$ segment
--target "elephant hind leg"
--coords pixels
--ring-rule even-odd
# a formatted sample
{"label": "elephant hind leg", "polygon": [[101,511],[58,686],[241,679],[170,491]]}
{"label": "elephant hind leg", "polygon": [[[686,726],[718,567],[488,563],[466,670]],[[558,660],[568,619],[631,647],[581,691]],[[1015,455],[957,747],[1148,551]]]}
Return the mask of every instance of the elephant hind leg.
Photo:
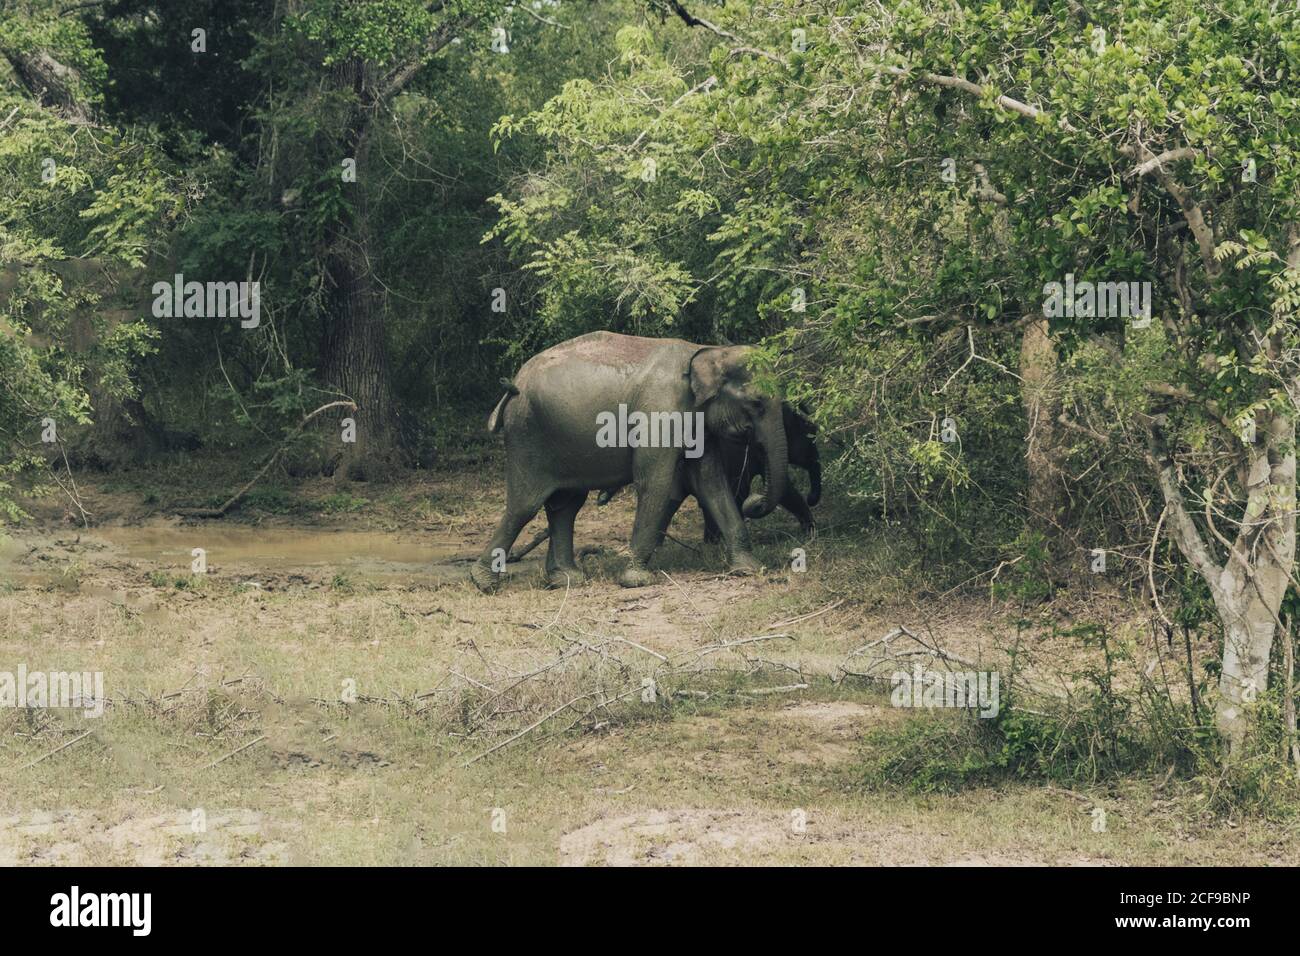
{"label": "elephant hind leg", "polygon": [[562,490],[554,493],[546,500],[545,505],[550,533],[550,540],[546,565],[547,586],[556,587],[580,584],[585,580],[585,576],[575,559],[573,548],[573,535],[576,516],[588,497],[587,490]]}
{"label": "elephant hind leg", "polygon": [[485,551],[470,569],[470,576],[477,587],[486,593],[494,591],[503,580],[510,550],[521,531],[537,515],[548,495],[540,494],[527,498],[508,493],[506,510],[502,516]]}
{"label": "elephant hind leg", "polygon": [[701,504],[701,508],[704,518],[704,532],[703,539],[705,543],[719,543],[722,539],[721,531],[708,510]]}

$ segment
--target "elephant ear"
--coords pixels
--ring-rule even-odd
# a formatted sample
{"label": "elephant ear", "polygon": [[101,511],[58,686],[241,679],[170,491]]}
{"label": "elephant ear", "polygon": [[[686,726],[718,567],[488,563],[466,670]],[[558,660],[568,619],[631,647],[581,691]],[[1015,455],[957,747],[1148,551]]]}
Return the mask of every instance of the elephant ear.
{"label": "elephant ear", "polygon": [[744,347],[724,347],[710,346],[701,348],[694,353],[688,364],[687,376],[697,406],[701,406],[716,396],[730,377],[744,374]]}
{"label": "elephant ear", "polygon": [[818,432],[818,425],[811,420],[811,413],[804,404],[794,405],[783,403],[783,414],[784,422],[788,432],[812,436],[816,436]]}

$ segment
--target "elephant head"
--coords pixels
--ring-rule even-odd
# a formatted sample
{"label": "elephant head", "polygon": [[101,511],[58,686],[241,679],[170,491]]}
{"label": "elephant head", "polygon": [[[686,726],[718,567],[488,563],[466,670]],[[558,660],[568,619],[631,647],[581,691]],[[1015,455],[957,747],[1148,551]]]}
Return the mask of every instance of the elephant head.
{"label": "elephant head", "polygon": [[714,440],[754,441],[764,456],[766,480],[764,495],[754,494],[743,504],[745,517],[760,518],[770,513],[784,496],[787,483],[788,453],[781,398],[765,395],[755,387],[748,365],[751,349],[743,346],[701,348],[695,352],[688,364],[687,374],[697,410],[703,410],[706,436]]}

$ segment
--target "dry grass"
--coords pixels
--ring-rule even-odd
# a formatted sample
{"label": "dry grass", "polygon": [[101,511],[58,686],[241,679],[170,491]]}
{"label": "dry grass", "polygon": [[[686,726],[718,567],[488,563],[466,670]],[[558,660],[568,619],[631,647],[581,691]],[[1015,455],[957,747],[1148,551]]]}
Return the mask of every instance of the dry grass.
{"label": "dry grass", "polygon": [[[957,654],[994,662],[1012,629],[1007,612],[977,598],[940,597],[918,604],[884,601],[900,584],[886,551],[854,550],[830,523],[808,549],[808,571],[738,579],[721,576],[718,556],[666,544],[661,584],[629,593],[613,584],[632,516],[630,495],[579,517],[580,541],[607,549],[587,560],[592,582],[569,592],[540,590],[536,564],[524,564],[500,594],[483,597],[468,584],[455,558],[473,555],[492,521],[498,498],[491,484],[446,474],[415,486],[367,492],[368,508],[316,518],[260,516],[266,526],[432,533],[451,541],[452,564],[427,574],[385,567],[383,553],[361,570],[347,563],[270,569],[214,559],[214,572],[200,578],[162,560],[126,556],[112,541],[48,524],[17,536],[8,567],[22,572],[0,586],[0,669],[103,671],[109,704],[101,720],[59,710],[0,712],[0,863],[736,863],[1297,863],[1295,834],[1260,822],[1227,829],[1198,813],[1195,793],[1141,781],[1088,799],[1105,800],[1110,826],[1099,834],[1077,799],[1026,785],[949,797],[867,791],[858,784],[868,729],[910,719],[867,682],[836,681],[850,652],[905,622]],[[87,505],[109,521],[160,522],[127,491],[91,487]],[[761,525],[758,555],[780,570],[792,545],[793,521]],[[693,546],[701,537],[697,513],[674,524],[673,535]],[[307,502],[335,493],[323,484],[305,493]]]}

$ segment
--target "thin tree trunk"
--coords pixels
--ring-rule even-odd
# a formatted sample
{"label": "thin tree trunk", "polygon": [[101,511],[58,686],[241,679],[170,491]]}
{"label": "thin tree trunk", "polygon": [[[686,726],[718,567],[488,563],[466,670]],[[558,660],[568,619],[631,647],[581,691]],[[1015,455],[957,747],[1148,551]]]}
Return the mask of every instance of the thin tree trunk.
{"label": "thin tree trunk", "polygon": [[1163,442],[1161,415],[1152,416],[1152,459],[1170,515],[1169,528],[1176,543],[1209,587],[1225,635],[1218,697],[1215,708],[1216,725],[1231,757],[1241,754],[1249,730],[1252,705],[1268,687],[1268,665],[1272,644],[1279,627],[1279,612],[1290,578],[1296,551],[1296,499],[1295,418],[1291,412],[1268,415],[1259,423],[1259,441],[1243,450],[1239,479],[1246,492],[1246,505],[1225,563],[1217,563],[1187,509],[1171,455]]}
{"label": "thin tree trunk", "polygon": [[1216,720],[1232,751],[1243,744],[1248,727],[1245,713],[1256,697],[1267,689],[1269,657],[1279,626],[1279,613],[1295,558],[1296,535],[1295,512],[1296,493],[1295,424],[1291,414],[1275,414],[1266,421],[1261,440],[1262,448],[1252,449],[1243,479],[1248,498],[1241,528],[1216,587],[1211,587],[1224,627],[1224,651]]}
{"label": "thin tree trunk", "polygon": [[1062,498],[1056,458],[1059,446],[1057,432],[1057,404],[1054,389],[1058,358],[1054,343],[1050,339],[1047,319],[1040,318],[1026,326],[1021,340],[1020,367],[1022,401],[1028,424],[1025,458],[1027,473],[1027,504],[1030,528],[1044,534],[1050,542],[1057,541]]}

